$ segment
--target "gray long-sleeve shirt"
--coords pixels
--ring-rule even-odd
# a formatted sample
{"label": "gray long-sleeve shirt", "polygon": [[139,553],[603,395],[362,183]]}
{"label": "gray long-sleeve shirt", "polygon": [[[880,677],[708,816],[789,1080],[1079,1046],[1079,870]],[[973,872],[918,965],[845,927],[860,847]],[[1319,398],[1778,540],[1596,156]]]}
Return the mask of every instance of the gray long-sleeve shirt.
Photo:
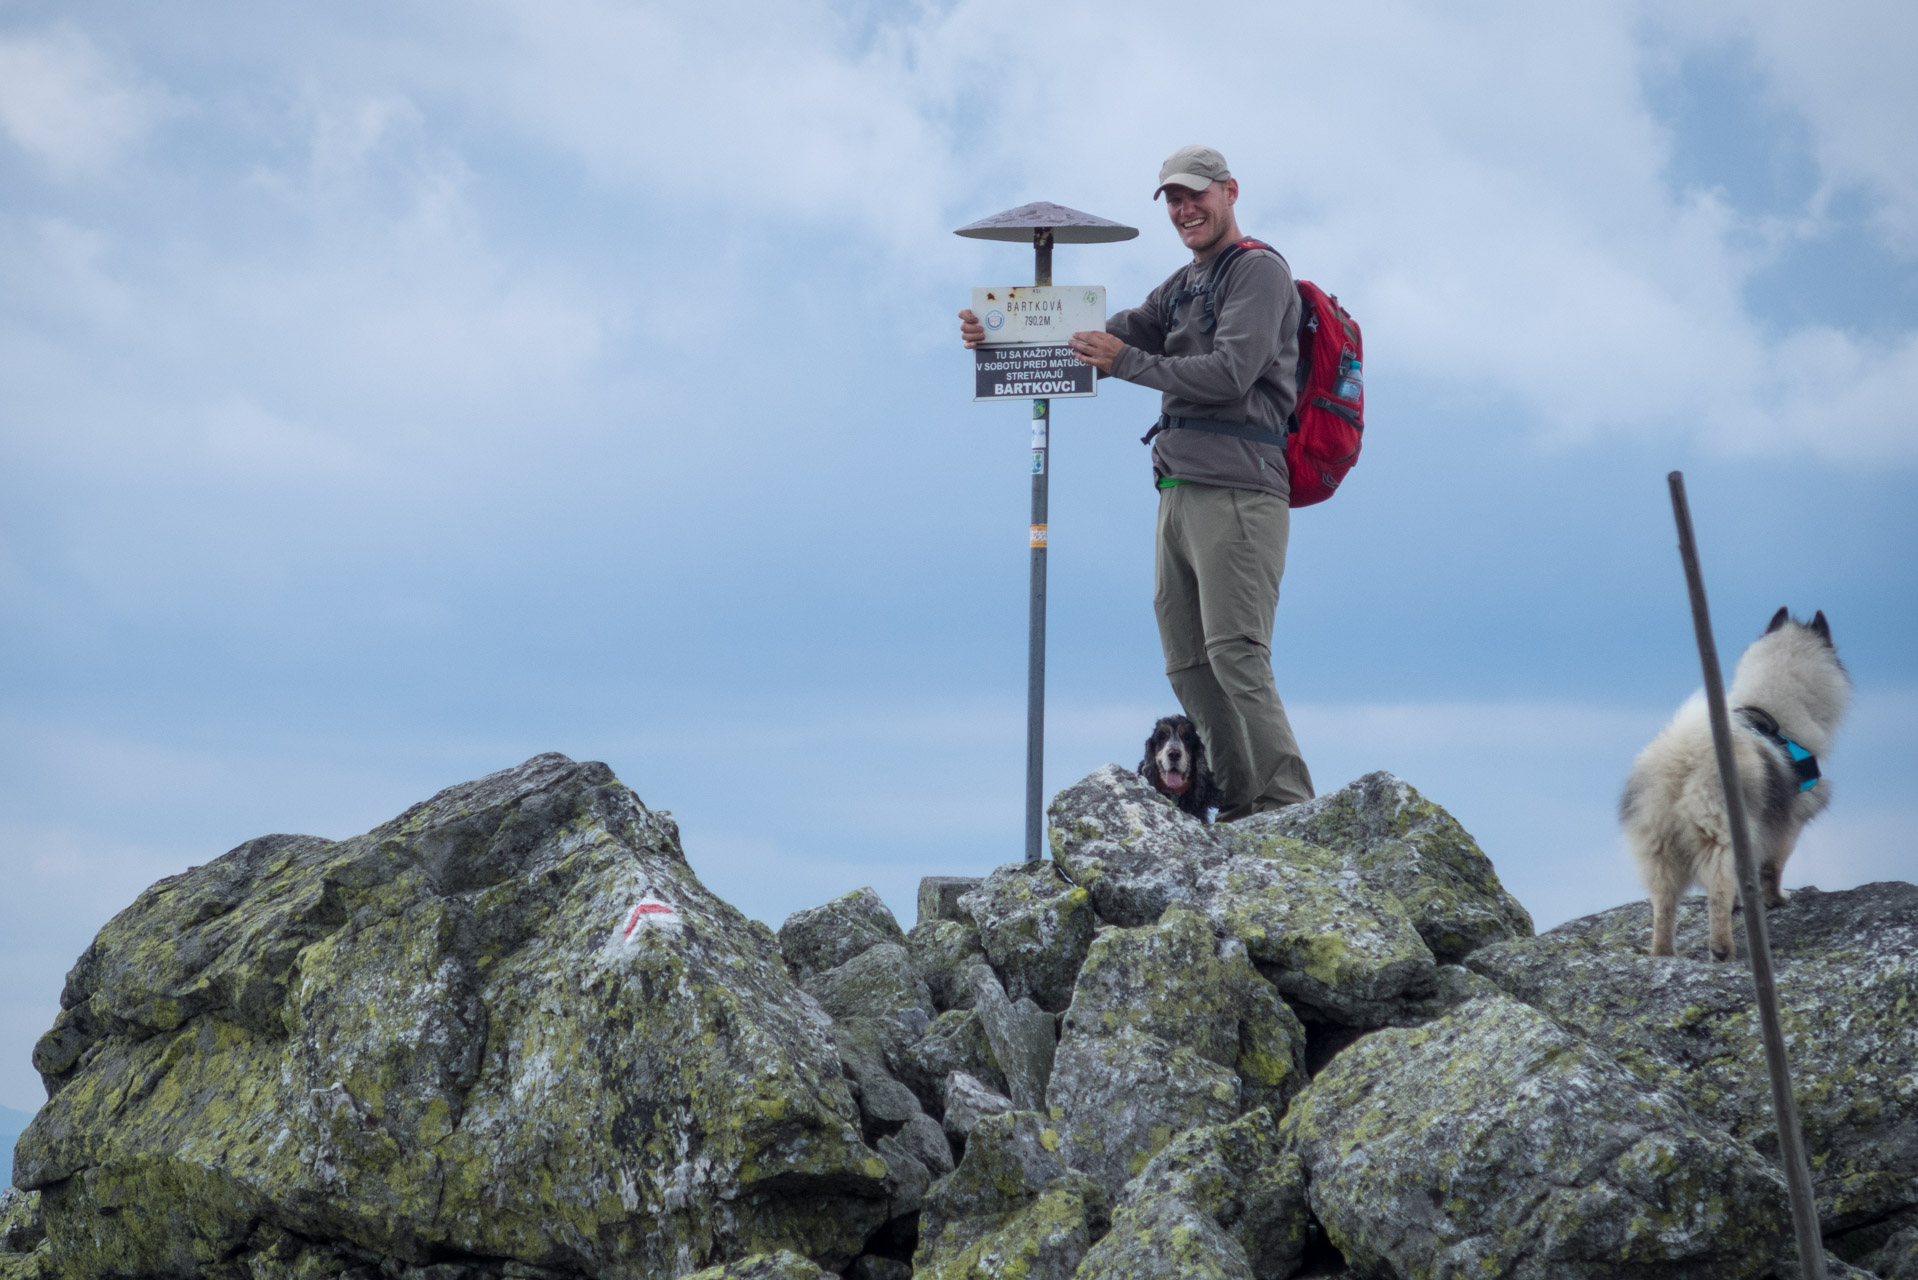
{"label": "gray long-sleeve shirt", "polygon": [[[1297,398],[1295,383],[1301,303],[1287,263],[1273,251],[1248,250],[1230,262],[1214,293],[1215,328],[1202,332],[1203,298],[1184,302],[1169,333],[1163,321],[1174,293],[1202,285],[1213,261],[1185,265],[1152,291],[1143,304],[1110,317],[1105,328],[1127,344],[1113,364],[1113,376],[1161,391],[1164,414],[1245,423],[1282,435]],[[1258,490],[1289,499],[1289,478],[1283,446],[1177,428],[1154,436],[1152,458],[1156,476],[1218,486]]]}

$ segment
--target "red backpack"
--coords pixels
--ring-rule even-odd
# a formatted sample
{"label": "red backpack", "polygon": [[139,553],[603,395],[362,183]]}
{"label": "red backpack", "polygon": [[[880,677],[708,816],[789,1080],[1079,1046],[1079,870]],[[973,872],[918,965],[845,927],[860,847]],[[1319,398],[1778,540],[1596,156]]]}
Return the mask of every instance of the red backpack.
{"label": "red backpack", "polygon": [[1362,443],[1364,401],[1361,329],[1334,297],[1307,280],[1296,282],[1302,305],[1296,405],[1290,420],[1286,448],[1291,490],[1290,503],[1293,508],[1315,504],[1329,498],[1358,459]]}
{"label": "red backpack", "polygon": [[[1285,438],[1292,507],[1311,506],[1330,497],[1357,460],[1362,444],[1363,418],[1362,341],[1358,324],[1331,296],[1310,281],[1296,281],[1302,307],[1296,380],[1297,397]],[[1176,294],[1165,326],[1170,329],[1175,322],[1178,308],[1188,301],[1203,300],[1202,329],[1209,331],[1214,325],[1214,290],[1232,260],[1247,250],[1277,251],[1255,238],[1244,238],[1220,251],[1202,286]],[[1270,433],[1246,424],[1163,418],[1146,439],[1167,426],[1178,426],[1276,443]]]}

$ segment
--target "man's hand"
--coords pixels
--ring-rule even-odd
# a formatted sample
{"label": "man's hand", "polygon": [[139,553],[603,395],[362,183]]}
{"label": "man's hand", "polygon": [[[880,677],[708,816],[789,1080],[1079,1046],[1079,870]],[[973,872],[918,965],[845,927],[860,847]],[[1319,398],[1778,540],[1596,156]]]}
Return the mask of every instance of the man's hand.
{"label": "man's hand", "polygon": [[973,311],[966,309],[959,312],[958,316],[961,321],[961,336],[965,347],[969,349],[975,348],[981,344],[985,337],[985,328]]}
{"label": "man's hand", "polygon": [[1082,362],[1094,366],[1102,372],[1110,374],[1117,356],[1126,346],[1117,336],[1101,331],[1081,331],[1073,334],[1069,344],[1076,357]]}

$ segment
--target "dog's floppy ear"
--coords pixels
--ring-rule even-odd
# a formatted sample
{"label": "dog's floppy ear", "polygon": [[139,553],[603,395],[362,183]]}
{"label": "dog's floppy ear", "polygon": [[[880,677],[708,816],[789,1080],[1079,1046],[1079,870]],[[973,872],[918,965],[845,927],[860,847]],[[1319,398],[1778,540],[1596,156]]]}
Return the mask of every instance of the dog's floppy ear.
{"label": "dog's floppy ear", "polygon": [[1821,610],[1816,612],[1810,624],[1810,629],[1822,639],[1828,646],[1832,645],[1829,624]]}
{"label": "dog's floppy ear", "polygon": [[1788,607],[1781,607],[1772,618],[1764,633],[1768,635],[1781,629],[1790,619]]}

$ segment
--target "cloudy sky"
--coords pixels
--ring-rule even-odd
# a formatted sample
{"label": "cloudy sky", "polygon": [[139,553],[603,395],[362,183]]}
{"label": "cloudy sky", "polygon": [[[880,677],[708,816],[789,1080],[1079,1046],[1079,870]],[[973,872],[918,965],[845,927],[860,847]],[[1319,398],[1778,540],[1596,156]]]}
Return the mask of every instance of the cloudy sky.
{"label": "cloudy sky", "polygon": [[[1786,879],[1833,888],[1918,871],[1918,151],[1918,14],[1906,3],[1499,3],[1220,4],[1205,12],[1119,0],[1018,10],[980,0],[653,4],[590,0],[147,6],[0,0],[0,1066],[0,1106],[31,1111],[43,1095],[27,1060],[74,956],[143,885],[272,830],[351,836],[445,786],[549,750],[608,761],[648,804],[675,811],[699,874],[762,920],[872,883],[909,924],[919,875],[983,872],[1021,852],[1027,430],[1022,407],[973,405],[952,318],[972,285],[1028,280],[1028,253],[949,234],[970,219],[1042,198],[1143,227],[1132,243],[1059,250],[1056,277],[1134,301],[1180,262],[1151,186],[1160,158],[1184,142],[1219,146],[1242,181],[1241,223],[1343,299],[1365,327],[1369,426],[1365,458],[1334,502],[1297,514],[1276,644],[1279,680],[1321,790],[1391,768],[1459,815],[1543,927],[1637,895],[1610,812],[1628,762],[1698,679],[1663,475],[1687,472],[1722,645],[1732,656],[1780,604],[1828,613],[1859,695],[1830,767],[1837,798]],[[1049,785],[1136,756],[1151,718],[1171,708],[1149,604],[1153,492],[1140,435],[1155,395],[1112,382],[1055,412]]]}

